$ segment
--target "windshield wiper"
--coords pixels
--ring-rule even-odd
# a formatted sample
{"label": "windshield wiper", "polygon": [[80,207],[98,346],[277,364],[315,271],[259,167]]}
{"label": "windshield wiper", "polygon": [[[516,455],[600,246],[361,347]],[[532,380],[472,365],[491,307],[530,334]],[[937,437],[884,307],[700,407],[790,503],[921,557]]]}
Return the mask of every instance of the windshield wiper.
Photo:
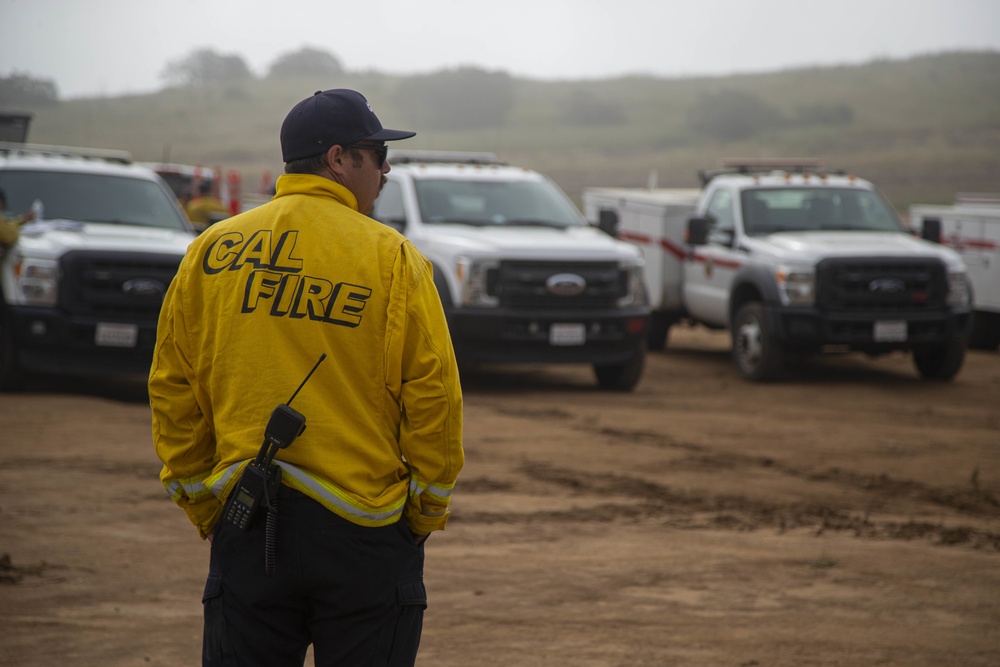
{"label": "windshield wiper", "polygon": [[562,229],[567,227],[567,225],[558,222],[539,219],[514,219],[505,221],[502,225],[509,226],[547,227]]}
{"label": "windshield wiper", "polygon": [[490,221],[468,219],[435,217],[424,220],[424,224],[458,224],[479,227],[493,225]]}
{"label": "windshield wiper", "polygon": [[115,218],[116,219],[108,219],[86,220],[85,222],[96,224],[118,225],[133,226],[151,226],[146,222],[132,221]]}

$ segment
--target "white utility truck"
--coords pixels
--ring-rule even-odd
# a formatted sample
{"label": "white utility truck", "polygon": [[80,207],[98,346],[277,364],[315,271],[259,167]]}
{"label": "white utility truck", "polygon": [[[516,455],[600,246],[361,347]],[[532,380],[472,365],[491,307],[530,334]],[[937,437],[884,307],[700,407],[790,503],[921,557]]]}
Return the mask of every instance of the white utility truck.
{"label": "white utility truck", "polygon": [[910,208],[910,221],[913,228],[921,231],[924,238],[939,242],[956,250],[962,257],[966,265],[973,291],[973,325],[969,345],[974,349],[997,350],[1000,346],[1000,194],[987,194],[959,193],[954,204],[949,206],[915,205]]}
{"label": "white utility truck", "polygon": [[852,176],[824,171],[817,160],[728,160],[721,169],[703,173],[701,191],[588,188],[583,193],[584,213],[591,222],[642,249],[651,308],[650,348],[663,348],[671,325],[683,319],[731,332],[734,362],[743,377],[757,382],[778,377],[789,355],[849,349],[876,355],[896,350],[911,351],[920,376],[930,379],[950,379],[963,364],[971,316],[971,298],[965,267],[956,251],[915,237],[902,225],[896,213],[870,182]]}
{"label": "white utility truck", "polygon": [[459,363],[578,363],[591,365],[601,388],[630,391],[640,379],[644,365],[649,312],[642,285],[642,257],[635,246],[615,239],[587,224],[577,207],[550,179],[534,171],[501,163],[493,154],[446,152],[390,151],[388,179],[375,205],[374,218],[403,232],[432,263]]}
{"label": "white utility truck", "polygon": [[11,143],[0,143],[0,187],[6,195],[7,215],[32,210],[35,218],[22,225],[15,244],[0,250],[0,391],[16,388],[28,373],[78,374],[147,374],[151,363],[157,320],[163,297],[195,232],[165,182],[151,170],[135,165],[127,152]]}

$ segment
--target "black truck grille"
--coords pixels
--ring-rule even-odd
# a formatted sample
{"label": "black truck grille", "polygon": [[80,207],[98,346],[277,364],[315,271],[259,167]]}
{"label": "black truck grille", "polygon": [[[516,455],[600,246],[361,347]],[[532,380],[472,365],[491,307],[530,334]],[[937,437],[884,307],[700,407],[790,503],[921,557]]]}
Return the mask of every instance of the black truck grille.
{"label": "black truck grille", "polygon": [[149,253],[127,253],[74,251],[65,254],[60,261],[61,274],[59,294],[59,307],[73,315],[139,322],[156,320],[167,288],[177,271],[181,257]]}
{"label": "black truck grille", "polygon": [[947,273],[944,264],[936,259],[922,260],[887,258],[856,258],[852,259],[830,259],[820,262],[817,267],[817,306],[830,312],[918,312],[944,309],[947,296]]}
{"label": "black truck grille", "polygon": [[[525,261],[506,261],[500,263],[499,268],[491,270],[488,276],[487,293],[499,298],[501,307],[524,308],[570,309],[579,308],[613,308],[618,299],[626,295],[628,275],[615,262],[569,263]],[[582,278],[582,289],[574,295],[572,288],[566,293],[555,293],[548,285],[551,278],[560,274],[568,274]],[[573,279],[571,283],[581,283]]]}

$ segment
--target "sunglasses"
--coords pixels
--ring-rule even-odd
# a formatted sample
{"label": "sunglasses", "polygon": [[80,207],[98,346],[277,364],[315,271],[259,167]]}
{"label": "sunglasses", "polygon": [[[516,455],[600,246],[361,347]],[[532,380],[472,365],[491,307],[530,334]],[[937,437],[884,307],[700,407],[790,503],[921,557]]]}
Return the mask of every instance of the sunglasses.
{"label": "sunglasses", "polygon": [[379,145],[353,144],[348,146],[348,148],[355,149],[359,149],[372,151],[377,159],[377,165],[380,170],[384,165],[387,158],[388,146],[384,144]]}

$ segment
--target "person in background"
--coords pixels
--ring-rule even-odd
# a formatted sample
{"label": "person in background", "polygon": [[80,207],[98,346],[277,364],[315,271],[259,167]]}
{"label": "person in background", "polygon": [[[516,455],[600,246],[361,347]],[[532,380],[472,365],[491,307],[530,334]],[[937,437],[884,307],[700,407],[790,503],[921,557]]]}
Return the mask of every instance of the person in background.
{"label": "person in background", "polygon": [[25,214],[17,216],[8,217],[7,212],[7,201],[5,192],[0,189],[0,247],[13,245],[18,240],[20,233],[20,227],[24,224],[34,219],[34,212],[30,210]]}
{"label": "person in background", "polygon": [[[453,489],[463,464],[461,387],[453,347],[429,261],[401,234],[369,217],[389,171],[386,142],[409,138],[415,133],[384,128],[360,92],[340,89],[321,91],[293,106],[279,132],[285,168],[272,201],[209,227],[193,241],[163,301],[149,383],[154,447],[163,464],[160,479],[212,550],[205,592],[203,665],[302,665],[311,643],[316,666],[414,665],[427,601],[423,578],[424,544],[429,534],[445,528]],[[258,467],[251,465],[272,411],[285,401],[304,417],[303,432],[274,456],[281,487],[256,492],[262,507],[276,505],[272,532],[269,511],[245,533],[237,523],[255,495],[245,492]]]}
{"label": "person in background", "polygon": [[198,194],[187,202],[184,207],[190,221],[198,228],[203,230],[212,224],[229,216],[229,211],[221,201],[213,193],[212,181],[204,180],[198,184]]}

